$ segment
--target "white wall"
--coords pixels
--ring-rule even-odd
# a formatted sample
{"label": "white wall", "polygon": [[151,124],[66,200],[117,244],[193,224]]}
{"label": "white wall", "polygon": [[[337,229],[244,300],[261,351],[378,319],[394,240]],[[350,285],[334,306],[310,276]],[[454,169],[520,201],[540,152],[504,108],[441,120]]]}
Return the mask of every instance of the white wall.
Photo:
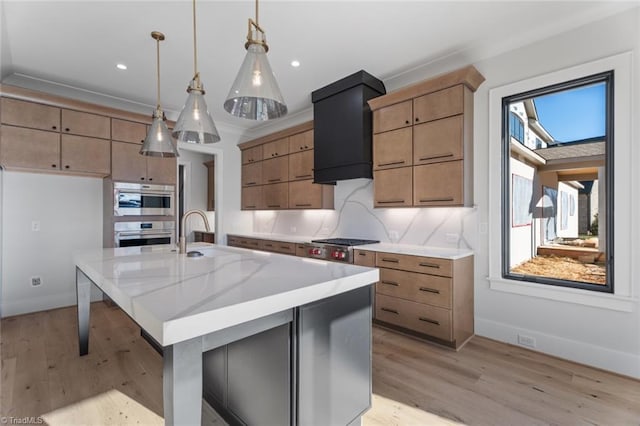
{"label": "white wall", "polygon": [[[72,259],[73,252],[102,247],[102,179],[13,172],[0,172],[2,176],[2,300],[2,317],[76,304],[75,269]],[[31,287],[32,276],[41,276],[42,286]],[[40,231],[32,232],[32,221],[40,221]]]}

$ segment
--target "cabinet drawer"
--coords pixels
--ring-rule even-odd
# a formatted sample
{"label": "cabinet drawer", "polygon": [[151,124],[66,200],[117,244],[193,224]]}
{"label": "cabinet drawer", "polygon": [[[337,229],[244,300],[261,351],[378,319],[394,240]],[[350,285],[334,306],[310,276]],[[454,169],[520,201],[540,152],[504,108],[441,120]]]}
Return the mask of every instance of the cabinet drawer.
{"label": "cabinet drawer", "polygon": [[287,137],[271,142],[267,143],[263,145],[263,159],[267,159],[287,155],[289,152],[289,138]]}
{"label": "cabinet drawer", "polygon": [[231,236],[228,235],[227,238],[227,245],[230,246],[235,247],[239,247],[240,245],[240,239],[239,237]]}
{"label": "cabinet drawer", "polygon": [[384,295],[378,294],[376,296],[375,319],[422,333],[447,341],[452,341],[452,316],[450,310],[414,302]]}
{"label": "cabinet drawer", "polygon": [[387,253],[376,253],[376,267],[396,269],[402,270],[448,277],[452,277],[452,261],[448,259],[407,255]]}
{"label": "cabinet drawer", "polygon": [[413,205],[417,206],[459,206],[463,205],[463,160],[459,160],[449,162],[429,164],[413,167],[414,179]]}
{"label": "cabinet drawer", "polygon": [[358,249],[354,249],[353,256],[354,254],[354,264],[362,266],[375,267],[375,252]]}
{"label": "cabinet drawer", "polygon": [[29,128],[60,132],[60,109],[55,107],[40,104],[36,103],[6,98],[2,98],[0,106],[2,123]]}
{"label": "cabinet drawer", "polygon": [[464,93],[462,84],[438,91],[413,99],[414,117],[414,124],[422,123],[463,113],[464,105]]}
{"label": "cabinet drawer", "polygon": [[262,246],[263,250],[279,253],[292,255],[296,255],[296,246],[294,243],[284,242],[279,241],[265,240]]}
{"label": "cabinet drawer", "polygon": [[241,157],[242,155],[242,164],[247,164],[259,161],[261,161],[263,157],[263,145],[259,145],[254,147],[242,150]]}
{"label": "cabinet drawer", "polygon": [[289,137],[289,152],[292,153],[300,151],[309,150],[314,148],[314,130],[309,130],[304,132],[293,135]]}
{"label": "cabinet drawer", "polygon": [[405,299],[449,309],[452,307],[452,279],[448,277],[444,277],[390,269],[380,268],[380,280],[376,285],[376,293]]}
{"label": "cabinet drawer", "polygon": [[412,100],[407,100],[407,101],[381,108],[373,112],[373,129],[374,133],[378,133],[409,126],[412,124],[413,108]]}
{"label": "cabinet drawer", "polygon": [[253,187],[245,187],[241,189],[242,207],[243,210],[255,210],[263,208],[263,186],[257,186]]}
{"label": "cabinet drawer", "polygon": [[144,123],[135,122],[112,118],[111,123],[111,140],[133,143],[143,143],[147,133],[146,126]]}
{"label": "cabinet drawer", "polygon": [[111,123],[109,117],[78,111],[62,109],[61,120],[62,132],[65,133],[93,137],[105,139],[111,139]]}
{"label": "cabinet drawer", "polygon": [[413,129],[413,164],[415,165],[463,159],[463,116],[459,115],[452,117],[433,121],[415,126]]}
{"label": "cabinet drawer", "polygon": [[391,169],[374,171],[374,207],[395,207],[412,206],[413,193],[412,176],[413,167],[404,167]]}
{"label": "cabinet drawer", "polygon": [[260,185],[262,184],[262,180],[263,162],[259,162],[255,163],[251,163],[242,165],[241,170],[242,178],[241,176],[242,185],[243,187]]}
{"label": "cabinet drawer", "polygon": [[254,250],[262,250],[263,248],[263,240],[256,239],[250,238],[240,238],[240,247],[246,248]]}
{"label": "cabinet drawer", "polygon": [[414,130],[410,127],[373,135],[373,144],[374,170],[402,167],[412,165],[413,150],[412,135]]}
{"label": "cabinet drawer", "polygon": [[304,244],[300,244],[300,243],[295,245],[296,252],[295,255],[301,257],[307,257],[308,253],[307,248]]}

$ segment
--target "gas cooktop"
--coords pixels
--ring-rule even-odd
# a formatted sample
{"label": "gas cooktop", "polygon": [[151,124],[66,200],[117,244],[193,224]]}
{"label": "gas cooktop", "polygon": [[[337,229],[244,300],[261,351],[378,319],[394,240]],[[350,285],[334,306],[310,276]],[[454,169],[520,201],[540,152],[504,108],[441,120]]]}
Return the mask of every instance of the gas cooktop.
{"label": "gas cooktop", "polygon": [[327,244],[343,246],[354,246],[368,244],[378,243],[381,241],[375,240],[360,239],[344,238],[330,238],[328,239],[324,239],[312,240],[312,243]]}

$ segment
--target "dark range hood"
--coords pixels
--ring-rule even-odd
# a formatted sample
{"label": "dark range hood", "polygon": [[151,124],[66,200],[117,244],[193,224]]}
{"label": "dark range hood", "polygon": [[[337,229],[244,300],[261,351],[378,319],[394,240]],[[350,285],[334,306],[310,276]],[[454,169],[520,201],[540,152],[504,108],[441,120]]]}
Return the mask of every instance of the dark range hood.
{"label": "dark range hood", "polygon": [[362,70],[311,93],[314,106],[314,183],[335,183],[335,181],[359,178],[372,178],[372,114],[366,101],[386,93],[384,85],[379,79]]}

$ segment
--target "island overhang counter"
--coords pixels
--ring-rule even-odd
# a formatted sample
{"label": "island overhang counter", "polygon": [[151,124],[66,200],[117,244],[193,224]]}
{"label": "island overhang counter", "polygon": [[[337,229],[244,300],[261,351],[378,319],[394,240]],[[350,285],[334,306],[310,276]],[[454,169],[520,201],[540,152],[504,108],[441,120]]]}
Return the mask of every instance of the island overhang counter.
{"label": "island overhang counter", "polygon": [[[90,289],[92,283],[107,295],[163,348],[163,380],[165,424],[200,424],[203,386],[205,399],[230,421],[250,423],[259,416],[268,415],[280,424],[320,424],[344,424],[358,420],[370,405],[371,379],[371,286],[379,277],[377,269],[215,245],[198,245],[203,257],[188,257],[169,246],[135,247],[98,250],[75,254],[80,356],[89,351]],[[253,397],[252,392],[272,386],[265,381],[275,380],[282,386],[282,396],[273,391],[267,400],[279,406],[259,412],[256,404],[241,400]],[[253,383],[234,383],[237,375]],[[287,377],[275,378],[275,371],[283,371]],[[243,358],[248,365],[237,368]],[[257,357],[254,352],[265,352]]]}

